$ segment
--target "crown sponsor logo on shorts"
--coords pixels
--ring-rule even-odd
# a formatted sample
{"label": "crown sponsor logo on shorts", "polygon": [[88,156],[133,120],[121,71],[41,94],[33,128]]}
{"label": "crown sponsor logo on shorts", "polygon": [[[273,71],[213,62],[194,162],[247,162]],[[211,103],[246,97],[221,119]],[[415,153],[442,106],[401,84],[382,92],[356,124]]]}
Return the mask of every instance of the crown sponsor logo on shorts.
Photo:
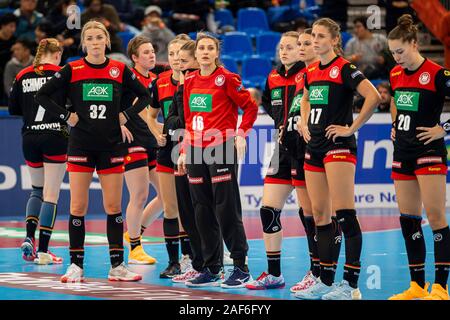
{"label": "crown sponsor logo on shorts", "polygon": [[231,173],[229,174],[218,176],[212,177],[211,180],[212,183],[218,183],[226,181],[230,181],[232,178]]}
{"label": "crown sponsor logo on shorts", "polygon": [[401,162],[393,161],[392,163],[392,167],[395,168],[401,168]]}
{"label": "crown sponsor logo on shorts", "polygon": [[297,175],[297,170],[296,169],[292,169],[291,171],[291,175]]}
{"label": "crown sponsor logo on shorts", "polygon": [[334,79],[338,77],[339,75],[339,67],[336,66],[332,68],[329,73],[330,78]]}
{"label": "crown sponsor logo on shorts", "polygon": [[114,157],[110,159],[111,163],[122,163],[124,160],[124,158],[122,157]]}
{"label": "crown sponsor logo on shorts", "polygon": [[223,85],[225,82],[225,76],[223,75],[218,75],[215,79],[215,84],[218,86],[223,86]]}
{"label": "crown sponsor logo on shorts", "polygon": [[140,147],[134,147],[128,148],[128,153],[144,152],[148,151],[144,148],[139,146]]}
{"label": "crown sponsor logo on shorts", "polygon": [[310,160],[311,158],[311,157],[310,153],[305,153],[305,159],[306,159]]}
{"label": "crown sponsor logo on shorts", "polygon": [[267,170],[267,173],[265,174],[269,175],[273,175],[275,172],[276,171],[275,168],[271,167],[270,166]]}
{"label": "crown sponsor logo on shorts", "polygon": [[83,83],[83,101],[112,101],[113,99],[113,85],[111,84],[84,83]]}
{"label": "crown sponsor logo on shorts", "polygon": [[73,156],[68,156],[67,161],[72,162],[88,162],[88,161],[87,157]]}
{"label": "crown sponsor logo on shorts", "polygon": [[424,158],[420,158],[417,160],[417,164],[434,163],[442,163],[442,158],[440,157],[422,157]]}
{"label": "crown sponsor logo on shorts", "polygon": [[210,94],[191,94],[189,100],[189,102],[190,110],[194,112],[212,112],[212,95]]}
{"label": "crown sponsor logo on shorts", "polygon": [[427,72],[423,72],[419,77],[419,83],[423,85],[425,85],[429,83],[431,78],[430,74]]}
{"label": "crown sponsor logo on shorts", "polygon": [[397,91],[395,93],[394,100],[398,110],[410,111],[414,111],[417,112],[418,110],[418,106],[420,94],[419,92]]}
{"label": "crown sponsor logo on shorts", "polygon": [[203,181],[203,177],[192,177],[188,176],[188,180],[190,184],[202,184],[204,180]]}
{"label": "crown sponsor logo on shorts", "polygon": [[329,86],[311,86],[310,88],[309,95],[309,99],[311,104],[316,105],[324,105],[328,104],[329,88]]}
{"label": "crown sponsor logo on shorts", "polygon": [[116,67],[112,67],[111,69],[110,67],[109,74],[112,78],[116,78],[119,77],[120,73],[120,70]]}

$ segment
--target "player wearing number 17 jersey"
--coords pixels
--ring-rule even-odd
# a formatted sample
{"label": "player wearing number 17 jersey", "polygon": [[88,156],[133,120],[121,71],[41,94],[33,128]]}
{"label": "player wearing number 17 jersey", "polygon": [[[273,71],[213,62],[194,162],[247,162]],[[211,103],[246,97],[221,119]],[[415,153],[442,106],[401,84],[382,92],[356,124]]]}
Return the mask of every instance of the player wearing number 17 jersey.
{"label": "player wearing number 17 jersey", "polygon": [[[410,15],[404,15],[398,19],[398,26],[391,31],[388,36],[389,47],[398,65],[391,70],[390,79],[393,95],[391,107],[395,121],[394,153],[392,172],[400,215],[400,224],[405,242],[411,279],[410,288],[402,293],[392,296],[390,300],[409,300],[413,299],[440,300],[449,300],[447,283],[450,267],[450,232],[445,213],[446,194],[447,150],[444,142],[445,130],[440,125],[440,118],[443,108],[445,96],[450,96],[450,72],[421,55],[418,50],[417,37],[417,29]],[[422,208],[424,208],[433,233],[435,266],[435,281],[429,294],[428,289],[429,284],[425,282],[425,266],[426,250],[424,236],[422,229]]]}
{"label": "player wearing number 17 jersey", "polygon": [[[61,277],[61,282],[83,282],[83,272],[85,227],[84,218],[87,212],[89,188],[94,170],[97,170],[102,188],[104,208],[107,213],[107,232],[111,264],[108,279],[114,281],[132,281],[141,280],[141,276],[132,272],[125,267],[123,260],[123,220],[121,212],[121,201],[124,169],[121,145],[121,127],[131,115],[140,113],[150,102],[150,94],[140,83],[130,69],[123,63],[108,59],[105,55],[106,46],[110,47],[110,36],[104,25],[96,21],[90,21],[82,28],[81,41],[83,48],[87,53],[86,57],[68,64],[40,89],[36,97],[37,101],[47,110],[56,114],[73,126],[69,137],[68,166],[71,196],[69,231],[71,264],[67,270],[66,274]],[[71,100],[75,113],[70,113],[50,97],[53,92],[61,92]],[[135,104],[124,109],[121,103],[124,90],[131,90],[138,98]]]}

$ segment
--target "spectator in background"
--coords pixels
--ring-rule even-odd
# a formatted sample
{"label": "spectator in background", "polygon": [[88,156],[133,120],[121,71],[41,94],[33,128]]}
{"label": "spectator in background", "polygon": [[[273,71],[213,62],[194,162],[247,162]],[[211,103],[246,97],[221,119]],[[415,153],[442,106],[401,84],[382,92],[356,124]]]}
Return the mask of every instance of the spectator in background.
{"label": "spectator in background", "polygon": [[20,71],[26,67],[32,65],[34,57],[31,53],[33,48],[33,42],[32,42],[25,38],[16,41],[12,48],[12,57],[6,64],[4,74],[4,90],[7,96],[8,96],[14,80],[16,76]]}
{"label": "spectator in background", "polygon": [[[301,34],[305,31],[303,30],[310,28],[310,25],[306,19],[302,18],[297,18],[297,19],[293,21],[292,26],[293,27],[286,31],[295,31]],[[280,44],[278,42],[275,53],[274,61],[276,65],[280,65],[280,58],[278,53],[279,51],[279,46]]]}
{"label": "spectator in background", "polygon": [[46,38],[54,38],[56,35],[53,25],[48,21],[42,20],[37,26],[35,30],[35,47],[32,52],[35,53],[36,49],[40,42],[42,40]]}
{"label": "spectator in background", "polygon": [[[10,60],[12,55],[11,48],[16,41],[16,37],[14,35],[16,28],[18,19],[15,15],[11,13],[7,13],[0,17],[0,74],[4,73],[6,63]],[[3,81],[0,81],[0,105],[7,105],[7,97],[3,85]]]}
{"label": "spectator in background", "polygon": [[96,20],[104,24],[110,34],[111,46],[111,52],[124,52],[122,46],[122,42],[121,38],[116,34],[119,32],[124,31],[125,27],[121,22],[117,12],[115,8],[108,4],[104,4],[102,0],[84,0],[85,10],[81,16],[81,24],[83,25],[87,22],[91,20]]}
{"label": "spectator in background", "polygon": [[149,38],[156,52],[156,59],[157,63],[167,63],[168,49],[168,44],[171,40],[175,38],[175,34],[166,26],[161,17],[162,15],[162,10],[157,6],[152,5],[147,7],[144,12],[145,16],[142,22],[142,35]]}
{"label": "spectator in background", "polygon": [[345,57],[357,66],[359,70],[361,70],[367,78],[372,79],[382,77],[387,78],[387,72],[385,65],[386,62],[382,52],[387,48],[387,40],[384,35],[372,33],[367,27],[367,17],[359,17],[353,20],[354,26],[354,32],[355,36],[349,40],[345,47]]}
{"label": "spectator in background", "polygon": [[377,89],[381,97],[381,101],[376,110],[376,112],[390,112],[390,105],[392,96],[391,95],[391,90],[390,86],[388,82],[381,82],[377,87]]}
{"label": "spectator in background", "polygon": [[173,13],[171,21],[171,28],[176,34],[183,33],[187,33],[194,32],[206,29],[206,17],[211,9],[210,4],[208,0],[193,0],[177,1],[173,0]]}
{"label": "spectator in background", "polygon": [[385,5],[386,9],[385,22],[386,29],[386,33],[388,33],[397,26],[397,19],[404,14],[409,14],[415,17],[415,13],[413,9],[408,4],[412,1],[404,0],[381,0]]}
{"label": "spectator in background", "polygon": [[47,16],[44,17],[44,20],[50,22],[56,34],[63,34],[67,27],[67,21],[68,17],[67,10],[71,5],[76,5],[78,1],[74,0],[59,0],[49,12]]}
{"label": "spectator in background", "polygon": [[43,16],[40,12],[36,11],[37,0],[20,0],[20,7],[14,11],[14,15],[18,18],[17,28],[15,33],[16,37],[26,38],[31,41],[35,41],[35,30],[39,22],[42,20]]}
{"label": "spectator in background", "polygon": [[143,12],[143,8],[135,5],[133,0],[104,0],[104,3],[111,5],[115,8],[119,16],[120,20],[124,23],[138,27],[139,20],[135,17],[142,17],[142,13],[138,12]]}

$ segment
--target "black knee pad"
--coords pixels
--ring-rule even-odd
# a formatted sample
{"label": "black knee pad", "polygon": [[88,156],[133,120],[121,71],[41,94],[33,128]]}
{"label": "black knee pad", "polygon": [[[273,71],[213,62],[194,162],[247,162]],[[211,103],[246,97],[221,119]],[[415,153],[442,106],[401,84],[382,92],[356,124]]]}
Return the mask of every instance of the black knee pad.
{"label": "black knee pad", "polygon": [[339,224],[343,233],[346,238],[350,238],[358,236],[361,236],[361,229],[358,221],[356,215],[356,210],[352,209],[344,209],[340,210],[336,210],[336,217]]}
{"label": "black knee pad", "polygon": [[261,220],[263,228],[263,232],[269,234],[278,232],[282,230],[282,227],[280,219],[281,213],[282,210],[273,208],[272,207],[262,206],[260,210]]}

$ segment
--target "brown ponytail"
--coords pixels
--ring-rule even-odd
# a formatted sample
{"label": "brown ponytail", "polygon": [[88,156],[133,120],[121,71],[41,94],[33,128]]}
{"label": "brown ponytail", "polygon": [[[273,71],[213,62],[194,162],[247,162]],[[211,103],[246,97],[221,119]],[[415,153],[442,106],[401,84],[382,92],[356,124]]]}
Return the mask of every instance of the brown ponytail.
{"label": "brown ponytail", "polygon": [[52,53],[61,52],[63,51],[61,46],[60,45],[58,40],[54,38],[45,38],[40,41],[33,63],[34,71],[38,74],[43,76],[43,72],[38,68],[41,64],[42,57],[49,53],[52,54]]}
{"label": "brown ponytail", "polygon": [[409,14],[404,14],[397,20],[398,24],[388,35],[388,40],[401,40],[404,42],[409,42],[409,43],[413,41],[417,42],[417,37],[418,29],[413,20],[412,16]]}

